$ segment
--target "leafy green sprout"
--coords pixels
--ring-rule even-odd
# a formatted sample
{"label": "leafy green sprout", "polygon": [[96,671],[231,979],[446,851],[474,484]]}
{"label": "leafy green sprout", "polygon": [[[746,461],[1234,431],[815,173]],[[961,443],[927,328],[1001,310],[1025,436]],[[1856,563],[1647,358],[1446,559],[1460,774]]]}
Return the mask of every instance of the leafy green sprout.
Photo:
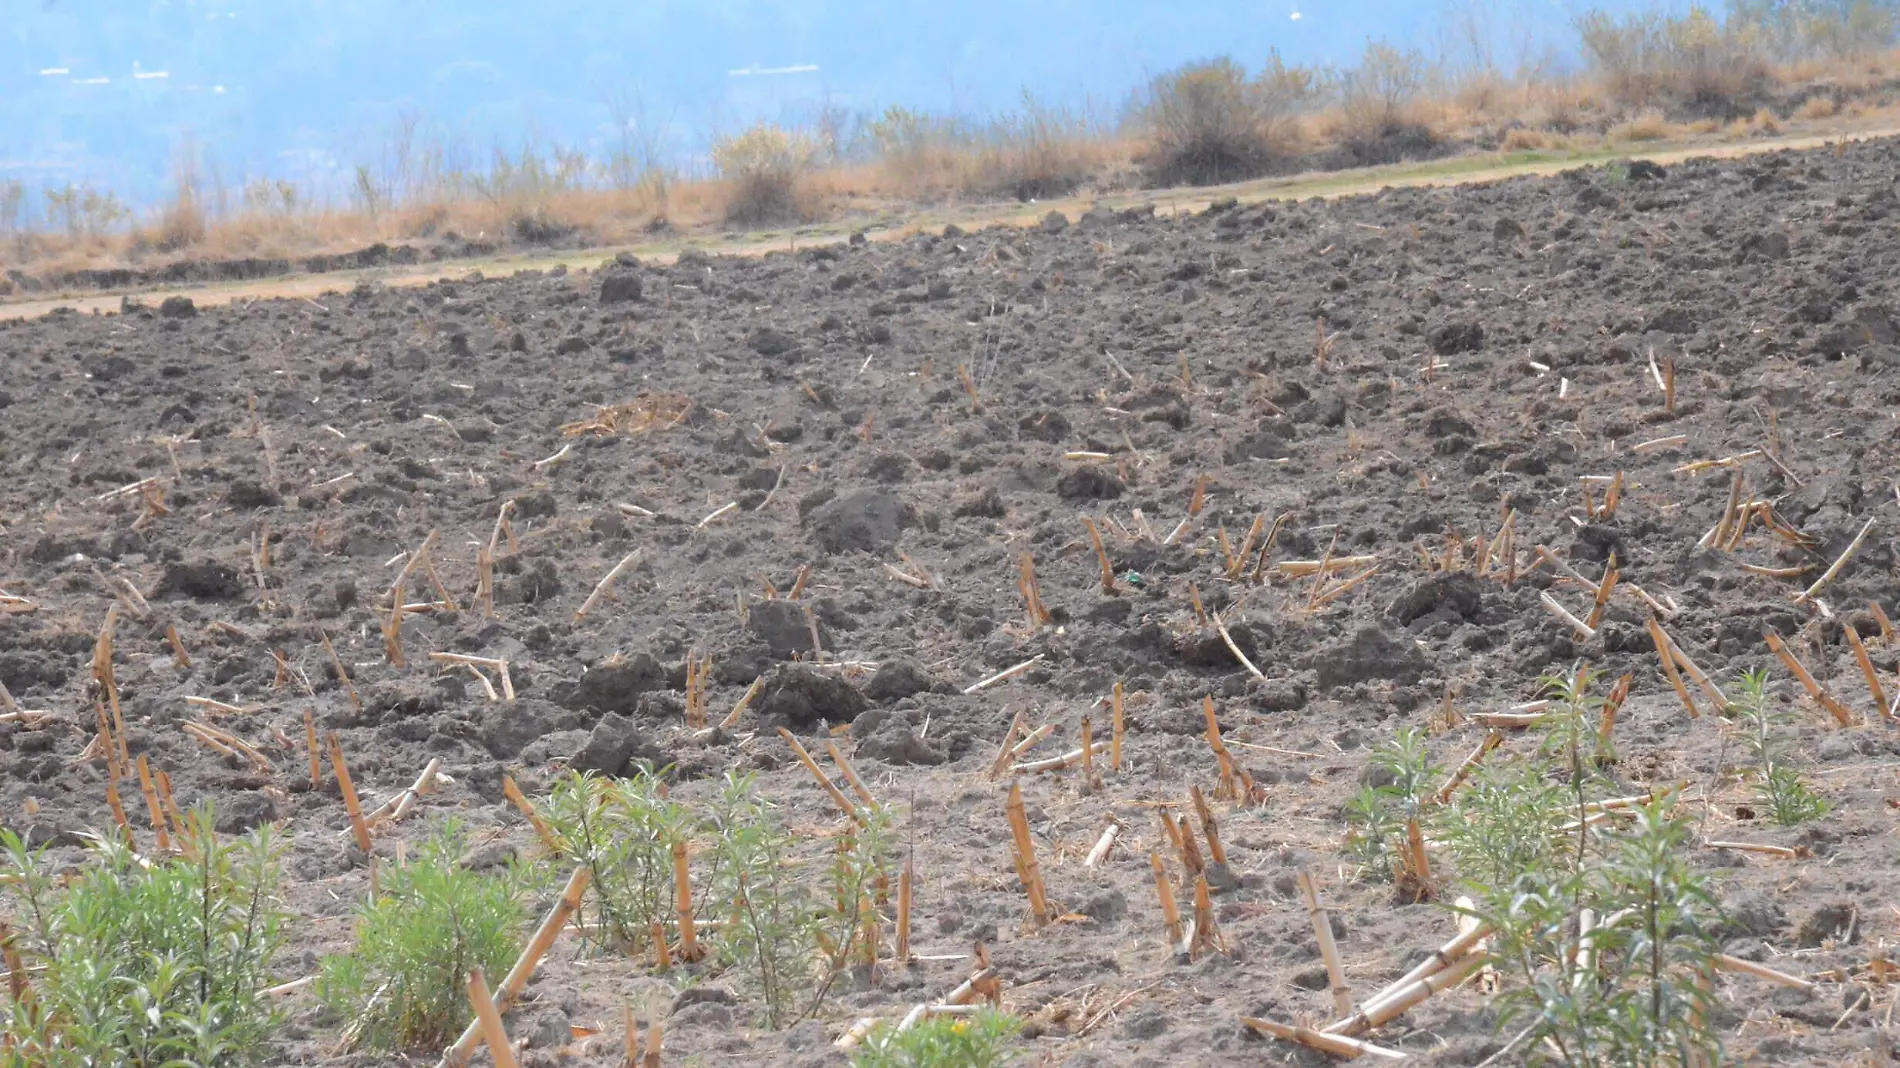
{"label": "leafy green sprout", "polygon": [[1020,1033],[1023,1025],[1015,1016],[985,1008],[969,1016],[932,1016],[901,1032],[888,1023],[873,1031],[851,1060],[854,1068],[994,1068],[1016,1059],[1016,1051],[1010,1046]]}
{"label": "leafy green sprout", "polygon": [[1792,718],[1788,712],[1777,709],[1767,693],[1768,675],[1764,670],[1743,673],[1736,686],[1739,695],[1724,711],[1742,726],[1745,742],[1757,765],[1760,774],[1754,788],[1756,799],[1776,824],[1793,826],[1825,815],[1832,808],[1828,801],[1811,790],[1788,760],[1783,743],[1776,735],[1777,728],[1785,726]]}
{"label": "leafy green sprout", "polygon": [[1400,728],[1392,741],[1377,748],[1369,759],[1375,782],[1364,786],[1347,805],[1348,833],[1347,850],[1363,872],[1380,879],[1391,879],[1394,874],[1399,841],[1406,833],[1406,821],[1418,814],[1431,784],[1440,776],[1426,749],[1424,732],[1416,728]]}
{"label": "leafy green sprout", "polygon": [[454,1040],[467,1022],[466,980],[476,967],[489,976],[502,976],[518,956],[527,919],[525,899],[531,873],[521,864],[492,875],[461,866],[462,834],[452,821],[401,866],[384,873],[382,895],[358,910],[355,950],[323,960],[316,991],[328,1010],[348,1021],[346,1040],[385,1050],[436,1048]]}
{"label": "leafy green sprout", "polygon": [[[1719,915],[1705,878],[1685,861],[1685,824],[1660,800],[1638,811],[1635,826],[1600,832],[1599,858],[1588,868],[1539,867],[1521,873],[1509,886],[1480,887],[1476,913],[1492,927],[1492,959],[1516,979],[1500,996],[1500,1028],[1528,1024],[1526,1049],[1532,1062],[1610,1066],[1694,1063],[1698,1057],[1719,1058],[1720,1037],[1709,1021],[1709,988]],[[1586,933],[1580,920],[1586,909],[1597,921]]]}
{"label": "leafy green sprout", "polygon": [[212,807],[196,806],[186,817],[180,856],[154,859],[140,857],[117,834],[88,836],[93,864],[64,883],[49,870],[43,850],[31,850],[12,832],[0,832],[0,864],[18,926],[9,939],[27,974],[0,1002],[0,1065],[44,1068],[114,1065],[142,1068],[179,1065],[238,1066],[264,1063],[277,1014],[263,990],[271,983],[271,964],[284,943],[285,914],[278,899],[283,842],[268,825],[238,840],[218,838]]}

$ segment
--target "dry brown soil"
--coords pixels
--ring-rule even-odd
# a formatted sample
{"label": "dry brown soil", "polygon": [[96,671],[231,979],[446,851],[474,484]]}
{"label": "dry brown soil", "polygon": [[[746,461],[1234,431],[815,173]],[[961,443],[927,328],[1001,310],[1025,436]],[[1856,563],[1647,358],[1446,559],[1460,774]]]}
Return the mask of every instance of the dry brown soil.
{"label": "dry brown soil", "polygon": [[[1801,860],[1694,848],[1730,917],[1728,951],[1820,979],[1813,994],[1725,974],[1717,1025],[1759,1063],[1846,1064],[1892,1046],[1892,987],[1862,978],[1873,955],[1900,936],[1894,904],[1900,739],[1878,720],[1842,624],[1866,634],[1885,686],[1900,649],[1879,639],[1870,603],[1894,613],[1900,404],[1900,142],[1307,202],[1217,206],[1182,218],[1107,212],[1011,228],[756,256],[477,278],[394,291],[369,284],[314,300],[57,316],[0,327],[0,588],[35,608],[0,615],[0,680],[48,726],[0,726],[0,822],[53,845],[61,859],[105,820],[104,765],[81,757],[95,722],[86,691],[93,635],[123,587],[118,678],[132,751],[169,771],[181,800],[216,798],[229,829],[282,819],[293,838],[289,903],[302,916],[285,979],[347,944],[352,903],[367,891],[335,790],[309,791],[300,748],[305,710],[338,734],[374,805],[438,756],[456,781],[379,845],[393,864],[398,846],[447,814],[532,853],[532,836],[502,801],[504,771],[539,793],[596,733],[627,724],[690,796],[731,767],[813,835],[833,833],[836,813],[770,727],[837,734],[876,792],[901,807],[920,873],[917,949],[933,958],[967,953],[981,939],[1006,982],[1032,1064],[1259,1064],[1301,1059],[1242,1033],[1242,1013],[1321,1022],[1326,1018],[1317,953],[1293,878],[1309,870],[1338,909],[1348,976],[1362,990],[1388,982],[1454,930],[1438,904],[1396,904],[1391,886],[1357,879],[1342,852],[1343,810],[1370,751],[1401,725],[1432,726],[1434,754],[1452,763],[1483,735],[1466,717],[1536,697],[1536,678],[1586,658],[1608,676],[1634,673],[1634,692],[1616,729],[1628,791],[1688,783],[1700,835],[1802,847]],[[1834,812],[1795,831],[1752,819],[1714,718],[1689,719],[1659,672],[1635,589],[1671,606],[1668,631],[1719,683],[1750,667],[1775,667],[1801,767]],[[1200,701],[1210,697],[1266,801],[1220,807],[1238,885],[1214,899],[1227,951],[1182,964],[1164,943],[1147,853],[1160,844],[1156,810],[1213,785]],[[1072,745],[1080,716],[1119,679],[1129,692],[1127,766],[1090,794],[1075,774],[1022,782],[1049,891],[1080,919],[1032,931],[1011,863],[1003,785],[984,774],[1017,712],[1057,725],[1041,753]],[[751,1004],[695,1005],[668,1032],[668,1064],[837,1063],[828,1041],[860,1015],[899,1016],[967,973],[968,962],[934,958],[841,992],[821,1019],[779,1034],[757,1028]],[[621,1004],[658,980],[640,963],[559,946],[510,1022],[521,1037],[559,1036],[563,1024],[606,1030],[534,1063],[611,1063]],[[1501,1046],[1487,997],[1466,989],[1436,997],[1380,1036],[1424,1063],[1473,1065]],[[460,610],[410,616],[407,670],[387,664],[378,628],[401,557],[440,530],[434,559]],[[1808,550],[1754,528],[1733,553],[1697,547],[1729,499],[1732,468],[1681,465],[1743,454],[1744,493],[1815,539]],[[716,717],[764,675],[765,694],[732,731],[697,737],[682,726],[684,660],[709,652]],[[1588,641],[1540,603],[1545,592],[1581,615],[1591,592],[1533,567],[1537,546],[1593,581],[1613,551],[1625,581]],[[218,719],[273,760],[268,773],[215,757],[179,729],[198,695],[253,710]],[[563,433],[597,406],[676,393],[691,402],[679,423],[621,435]],[[1494,534],[1515,510],[1516,580],[1441,571],[1451,539]],[[375,1064],[388,1058],[332,1052],[335,1030],[307,1001],[292,1001],[284,1063]],[[1780,632],[1858,722],[1844,729],[1799,695],[1762,642]],[[1327,554],[1375,557],[1379,570],[1331,600],[1277,565]],[[1286,515],[1261,584],[1229,580],[1220,542]],[[477,550],[511,501],[519,548],[498,560],[493,619],[472,608]],[[436,672],[433,649],[506,658],[519,698],[493,703],[467,673]],[[1814,606],[1793,599],[1872,520],[1871,534]],[[1053,622],[1031,629],[1015,584],[1031,552]],[[1584,479],[1623,475],[1621,503],[1608,521],[1585,515]],[[1093,518],[1117,572],[1144,581],[1105,594],[1082,519]],[[575,612],[613,563],[642,553],[609,599],[582,621]],[[356,712],[327,668],[318,629],[334,639],[366,708]],[[1112,861],[1094,870],[1081,861],[1111,815],[1127,823]],[[1259,668],[1257,679],[1197,617],[1195,596]],[[979,693],[959,691],[1039,656],[1032,670]],[[152,478],[165,514],[116,489]],[[1648,364],[1674,361],[1672,414]],[[163,635],[175,623],[192,666],[175,664]],[[1165,545],[1205,479],[1205,508]],[[821,631],[823,665],[812,660],[804,605]]]}

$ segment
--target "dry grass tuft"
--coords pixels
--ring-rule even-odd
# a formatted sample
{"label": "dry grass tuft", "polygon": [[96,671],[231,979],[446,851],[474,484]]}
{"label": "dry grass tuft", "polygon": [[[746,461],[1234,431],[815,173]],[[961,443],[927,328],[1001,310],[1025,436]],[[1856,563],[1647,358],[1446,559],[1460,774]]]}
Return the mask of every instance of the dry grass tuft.
{"label": "dry grass tuft", "polygon": [[1672,124],[1659,111],[1645,111],[1611,127],[1608,133],[1613,140],[1628,142],[1653,142],[1667,139],[1679,128]]}
{"label": "dry grass tuft", "polygon": [[738,225],[757,226],[799,221],[806,216],[801,201],[801,180],[812,165],[816,150],[807,135],[762,122],[739,135],[719,141],[712,149],[713,161],[726,188],[725,220]]}
{"label": "dry grass tuft", "polygon": [[651,431],[671,429],[683,422],[692,411],[693,402],[682,393],[641,393],[632,401],[616,405],[598,407],[588,419],[563,424],[560,429],[565,437],[574,437],[589,433],[602,436],[643,434]]}

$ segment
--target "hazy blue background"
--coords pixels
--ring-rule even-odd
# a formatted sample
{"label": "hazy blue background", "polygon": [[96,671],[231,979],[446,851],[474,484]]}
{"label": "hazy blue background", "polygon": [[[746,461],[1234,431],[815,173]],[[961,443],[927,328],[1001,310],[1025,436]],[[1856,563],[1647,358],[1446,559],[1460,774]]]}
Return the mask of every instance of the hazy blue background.
{"label": "hazy blue background", "polygon": [[64,0],[0,0],[0,178],[20,178],[32,189],[68,181],[92,183],[143,206],[162,198],[180,153],[198,153],[228,187],[258,176],[288,177],[334,193],[353,164],[369,160],[402,113],[422,115],[435,133],[480,156],[495,147],[564,145],[598,151],[615,139],[615,119],[636,110],[689,162],[713,132],[736,130],[757,117],[798,120],[826,102],[857,110],[899,104],[978,116],[1014,104],[1025,89],[1046,101],[1114,116],[1132,87],[1167,67],[1224,52],[1253,67],[1274,47],[1290,62],[1348,62],[1372,35],[1406,46],[1467,52],[1465,25],[1476,24],[1502,67],[1548,53],[1561,63],[1571,57],[1570,19],[1582,8],[1680,7],[1632,0],[1276,0],[1146,3],[1129,0],[989,0],[878,3],[846,0]]}

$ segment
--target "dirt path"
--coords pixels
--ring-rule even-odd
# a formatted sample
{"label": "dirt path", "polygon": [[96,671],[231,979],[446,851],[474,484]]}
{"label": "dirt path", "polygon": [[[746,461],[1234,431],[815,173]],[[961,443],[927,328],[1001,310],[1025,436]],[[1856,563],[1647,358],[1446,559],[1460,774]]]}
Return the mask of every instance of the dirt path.
{"label": "dirt path", "polygon": [[100,291],[0,302],[0,317],[34,318],[61,307],[87,314],[117,312],[124,296],[154,304],[172,295],[189,295],[200,307],[274,298],[316,300],[325,294],[345,291],[364,279],[403,289],[476,272],[492,275],[524,270],[589,269],[621,252],[669,264],[684,247],[725,255],[755,255],[774,250],[839,243],[861,228],[871,240],[887,240],[953,223],[968,229],[986,225],[1031,225],[1052,210],[1073,216],[1096,205],[1118,210],[1152,203],[1160,215],[1199,211],[1220,198],[1233,197],[1244,204],[1365,194],[1382,189],[1481,183],[1528,175],[1549,175],[1619,159],[1643,159],[1667,166],[1695,157],[1722,158],[1824,147],[1844,141],[1862,141],[1900,134],[1900,128],[1881,127],[1759,140],[1739,144],[1704,142],[1615,147],[1558,154],[1538,151],[1502,154],[1474,154],[1436,161],[1341,172],[1312,173],[1217,186],[1169,189],[1044,201],[1027,208],[1017,203],[991,203],[916,211],[894,225],[860,218],[778,232],[747,233],[544,253],[524,253],[434,262],[422,267],[376,268],[223,283]]}

